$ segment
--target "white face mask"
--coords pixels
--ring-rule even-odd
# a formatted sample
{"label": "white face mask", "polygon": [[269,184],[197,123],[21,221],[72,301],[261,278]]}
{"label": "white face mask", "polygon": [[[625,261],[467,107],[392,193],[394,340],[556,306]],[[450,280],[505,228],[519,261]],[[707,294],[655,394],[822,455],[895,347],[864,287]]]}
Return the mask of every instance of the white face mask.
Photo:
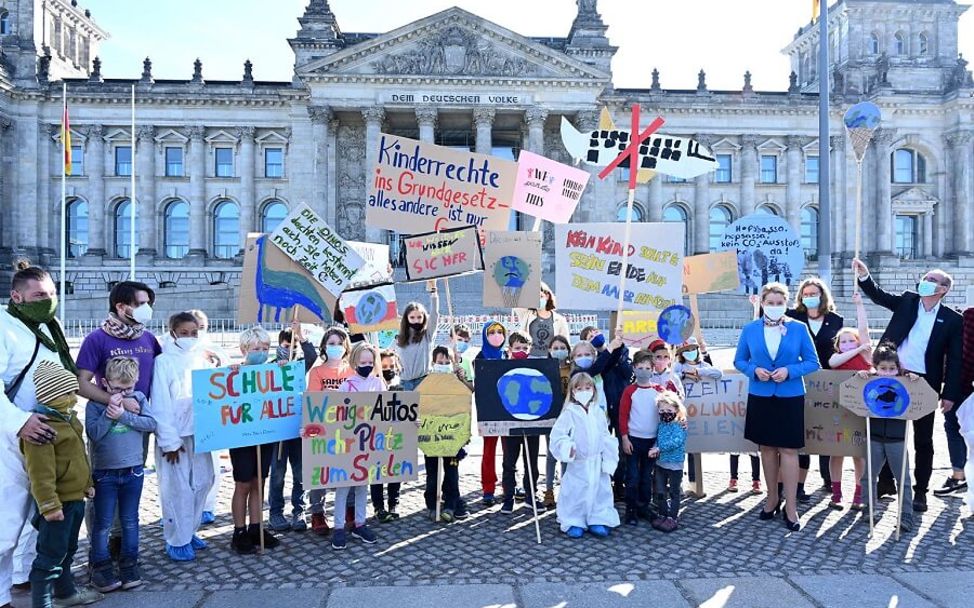
{"label": "white face mask", "polygon": [[764,306],[764,313],[767,318],[771,321],[779,321],[784,315],[787,308],[783,305],[778,306]]}
{"label": "white face mask", "polygon": [[451,373],[453,368],[451,364],[432,364],[432,373]]}
{"label": "white face mask", "polygon": [[185,352],[192,352],[196,350],[199,345],[199,341],[198,338],[192,337],[179,337],[174,339],[176,346]]}
{"label": "white face mask", "polygon": [[576,401],[583,405],[589,405],[594,397],[594,390],[577,390],[574,394]]}
{"label": "white face mask", "polygon": [[145,303],[132,309],[131,317],[136,323],[145,324],[152,320],[152,307],[147,303]]}

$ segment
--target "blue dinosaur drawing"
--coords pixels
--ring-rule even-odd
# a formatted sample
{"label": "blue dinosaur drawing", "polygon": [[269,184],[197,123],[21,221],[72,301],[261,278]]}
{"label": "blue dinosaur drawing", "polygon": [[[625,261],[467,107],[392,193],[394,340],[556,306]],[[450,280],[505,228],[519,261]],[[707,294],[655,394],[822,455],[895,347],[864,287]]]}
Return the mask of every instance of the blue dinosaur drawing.
{"label": "blue dinosaur drawing", "polygon": [[264,322],[264,306],[274,308],[273,322],[280,323],[281,311],[299,305],[305,308],[327,323],[332,322],[332,311],[320,294],[311,279],[297,272],[290,272],[270,269],[266,262],[267,235],[257,238],[257,258],[255,282],[255,291],[258,302],[257,323]]}

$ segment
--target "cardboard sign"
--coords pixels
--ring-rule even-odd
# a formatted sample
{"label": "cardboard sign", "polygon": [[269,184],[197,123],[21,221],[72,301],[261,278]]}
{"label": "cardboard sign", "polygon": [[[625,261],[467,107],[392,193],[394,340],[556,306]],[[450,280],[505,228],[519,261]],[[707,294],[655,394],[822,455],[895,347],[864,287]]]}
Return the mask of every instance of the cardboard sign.
{"label": "cardboard sign", "polygon": [[508,223],[517,169],[516,163],[487,155],[449,148],[389,134],[381,133],[376,144],[376,166],[368,168],[370,178],[366,222],[370,227],[388,229],[407,234],[430,232],[463,226],[474,226],[480,230],[504,230]]}
{"label": "cardboard sign", "polygon": [[348,392],[327,391],[305,393],[303,397],[303,413],[301,430],[304,486],[309,490],[407,481],[416,479],[418,467],[417,460],[417,427],[419,394],[415,392]]}
{"label": "cardboard sign", "polygon": [[[659,311],[635,311],[623,310],[621,317],[621,321],[624,343],[627,347],[638,350],[647,348],[652,341],[658,339],[657,326]],[[610,329],[614,329],[619,326],[620,320],[617,312],[611,312],[610,317]]]}
{"label": "cardboard sign", "polygon": [[679,346],[685,342],[693,333],[696,323],[694,316],[690,309],[680,304],[676,304],[668,307],[660,313],[657,323],[657,332],[660,338],[666,343]]}
{"label": "cardboard sign", "polygon": [[758,447],[744,438],[748,393],[748,380],[743,374],[728,374],[720,379],[695,381],[686,379],[683,384],[686,394],[685,406],[687,410],[688,435],[686,445],[687,452],[692,453],[725,452],[740,453],[757,451]]}
{"label": "cardboard sign", "polygon": [[399,319],[395,289],[392,284],[387,284],[344,291],[340,298],[340,306],[351,333],[368,333],[383,330],[396,330],[399,326]]}
{"label": "cardboard sign", "polygon": [[738,219],[727,228],[721,242],[721,249],[736,252],[741,294],[757,294],[763,285],[773,281],[780,282],[790,287],[798,283],[805,264],[805,253],[799,236],[784,219],[767,213],[757,213]]}
{"label": "cardboard sign", "polygon": [[839,398],[840,386],[855,373],[850,371],[822,370],[804,377],[806,392],[804,415],[805,419],[805,453],[834,456],[847,456],[866,457],[866,439],[865,420],[841,406]]}
{"label": "cardboard sign", "polygon": [[324,324],[332,324],[337,298],[319,283],[311,278],[305,270],[278,248],[270,244],[268,235],[250,234],[247,239],[239,293],[237,322],[241,324],[266,323],[286,323],[289,319],[287,312],[293,310],[302,320],[321,319]]}
{"label": "cardboard sign", "polygon": [[404,238],[406,261],[405,268],[408,281],[418,281],[466,274],[485,269],[480,238],[476,228],[468,226],[458,228],[409,236]]}
{"label": "cardboard sign", "polygon": [[475,400],[477,411],[478,431],[481,436],[539,435],[549,433],[562,408],[563,400],[560,375],[557,361],[552,359],[494,360],[474,360],[475,384]]}
{"label": "cardboard sign", "polygon": [[368,243],[353,241],[348,241],[348,245],[364,260],[364,264],[353,276],[349,283],[350,288],[359,287],[391,282],[393,277],[390,271],[389,245]]}
{"label": "cardboard sign", "polygon": [[[579,310],[616,310],[618,306],[620,277],[622,269],[622,244],[624,239],[625,223],[603,223],[577,224],[555,225],[556,287],[560,308]],[[632,223],[625,300],[625,310],[660,311],[682,301],[682,286],[684,236],[685,226],[672,223],[640,223]]]}
{"label": "cardboard sign", "polygon": [[554,161],[523,149],[518,156],[518,169],[512,205],[514,210],[557,224],[569,223],[589,179],[590,174],[586,171]]}
{"label": "cardboard sign", "polygon": [[732,251],[711,253],[686,257],[684,261],[683,290],[685,294],[696,294],[738,290],[740,286],[736,253]]}
{"label": "cardboard sign", "polygon": [[251,446],[292,439],[299,436],[301,417],[301,396],[305,389],[304,362],[294,362],[284,366],[273,364],[240,367],[237,371],[225,368],[194,370],[192,376],[193,406],[195,449],[200,452]]}
{"label": "cardboard sign", "polygon": [[302,203],[297,206],[278,226],[269,236],[270,241],[308,272],[311,277],[336,296],[349,286],[353,277],[365,263],[361,256],[319,216],[310,207]]}
{"label": "cardboard sign", "polygon": [[420,402],[419,413],[421,424],[418,435],[418,447],[426,456],[454,458],[461,448],[469,442],[471,435],[471,391],[453,374],[434,373],[428,375],[419,386]]}
{"label": "cardboard sign", "polygon": [[858,416],[880,418],[891,418],[907,420],[914,420],[924,417],[937,409],[939,402],[939,396],[923,378],[914,381],[901,377],[877,377],[863,378],[856,375],[841,384],[839,401],[842,406]]}
{"label": "cardboard sign", "polygon": [[487,307],[523,308],[536,307],[540,295],[542,270],[541,257],[541,233],[520,231],[510,232],[492,232],[488,233],[486,250],[484,255],[485,273],[483,284],[483,305]]}

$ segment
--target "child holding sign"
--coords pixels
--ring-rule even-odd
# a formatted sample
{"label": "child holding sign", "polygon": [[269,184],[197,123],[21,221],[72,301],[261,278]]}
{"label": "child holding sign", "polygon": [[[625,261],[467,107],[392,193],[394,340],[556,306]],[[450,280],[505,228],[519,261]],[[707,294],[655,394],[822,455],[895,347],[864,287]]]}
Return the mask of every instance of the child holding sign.
{"label": "child holding sign", "polygon": [[427,281],[427,288],[430,294],[432,312],[428,312],[419,302],[410,302],[403,311],[397,343],[403,368],[402,377],[403,390],[412,391],[417,387],[429,372],[434,337],[437,328],[439,299],[435,280]]}
{"label": "child holding sign", "polygon": [[[500,439],[503,447],[502,470],[502,486],[505,495],[500,513],[510,514],[514,509],[517,461],[524,447],[524,453],[525,473],[523,479],[525,492],[532,491],[537,492],[538,469],[537,465],[540,442],[540,437],[536,435],[527,437],[525,442],[520,436],[505,436]],[[521,360],[528,359],[532,346],[532,342],[529,336],[519,331],[513,331],[508,340],[511,358]],[[546,509],[543,502],[539,501],[533,492],[528,498],[534,501],[537,513],[543,513]]]}
{"label": "child holding sign", "polygon": [[[462,447],[454,458],[442,458],[425,456],[426,483],[424,497],[430,519],[436,522],[436,511],[437,487],[441,459],[443,475],[441,493],[444,507],[441,511],[439,520],[445,523],[450,523],[455,520],[465,519],[469,513],[460,495],[458,466],[460,460],[466,456],[466,452]],[[473,387],[467,379],[464,370],[452,359],[449,349],[443,346],[436,346],[433,351],[433,364],[430,373],[439,374],[453,374],[472,391]]]}
{"label": "child holding sign", "polygon": [[[400,481],[386,484],[379,483],[370,485],[370,492],[376,520],[382,523],[389,523],[400,518],[397,512],[401,487]],[[396,353],[390,350],[380,351],[381,372],[383,379],[387,386],[387,390],[396,391],[402,390],[399,375],[401,367]],[[388,503],[386,503],[385,496],[387,492],[388,498]]]}
{"label": "child holding sign", "polygon": [[687,430],[684,426],[686,419],[686,411],[680,395],[671,391],[663,391],[657,397],[657,406],[659,417],[656,446],[650,450],[649,456],[656,459],[655,488],[658,516],[652,523],[652,527],[660,531],[671,532],[677,529],[679,512]]}
{"label": "child holding sign", "polygon": [[[496,454],[498,442],[498,436],[488,436],[483,438],[483,453],[481,465],[481,481],[483,496],[483,502],[487,507],[495,504],[495,492],[497,480],[496,469]],[[482,347],[475,359],[484,359],[491,360],[508,358],[505,349],[507,338],[507,331],[502,323],[495,321],[490,321],[484,324],[482,331]]]}
{"label": "child holding sign", "polygon": [[[572,365],[569,356],[571,346],[568,337],[557,335],[552,338],[549,349],[549,357],[557,360],[559,364],[559,372],[561,380],[562,395],[567,395]],[[551,440],[549,434],[547,442],[546,468],[545,472],[546,488],[543,499],[546,509],[555,508],[556,504],[554,493],[554,483],[557,460],[551,452]]]}

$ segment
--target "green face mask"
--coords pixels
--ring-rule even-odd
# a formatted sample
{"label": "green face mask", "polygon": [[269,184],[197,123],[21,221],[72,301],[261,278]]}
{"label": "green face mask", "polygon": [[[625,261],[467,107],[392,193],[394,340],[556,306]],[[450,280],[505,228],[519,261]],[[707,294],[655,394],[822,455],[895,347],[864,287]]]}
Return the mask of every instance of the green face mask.
{"label": "green face mask", "polygon": [[58,303],[57,297],[55,295],[53,298],[40,300],[32,302],[23,302],[18,304],[12,303],[26,318],[36,323],[48,323],[54,319]]}

